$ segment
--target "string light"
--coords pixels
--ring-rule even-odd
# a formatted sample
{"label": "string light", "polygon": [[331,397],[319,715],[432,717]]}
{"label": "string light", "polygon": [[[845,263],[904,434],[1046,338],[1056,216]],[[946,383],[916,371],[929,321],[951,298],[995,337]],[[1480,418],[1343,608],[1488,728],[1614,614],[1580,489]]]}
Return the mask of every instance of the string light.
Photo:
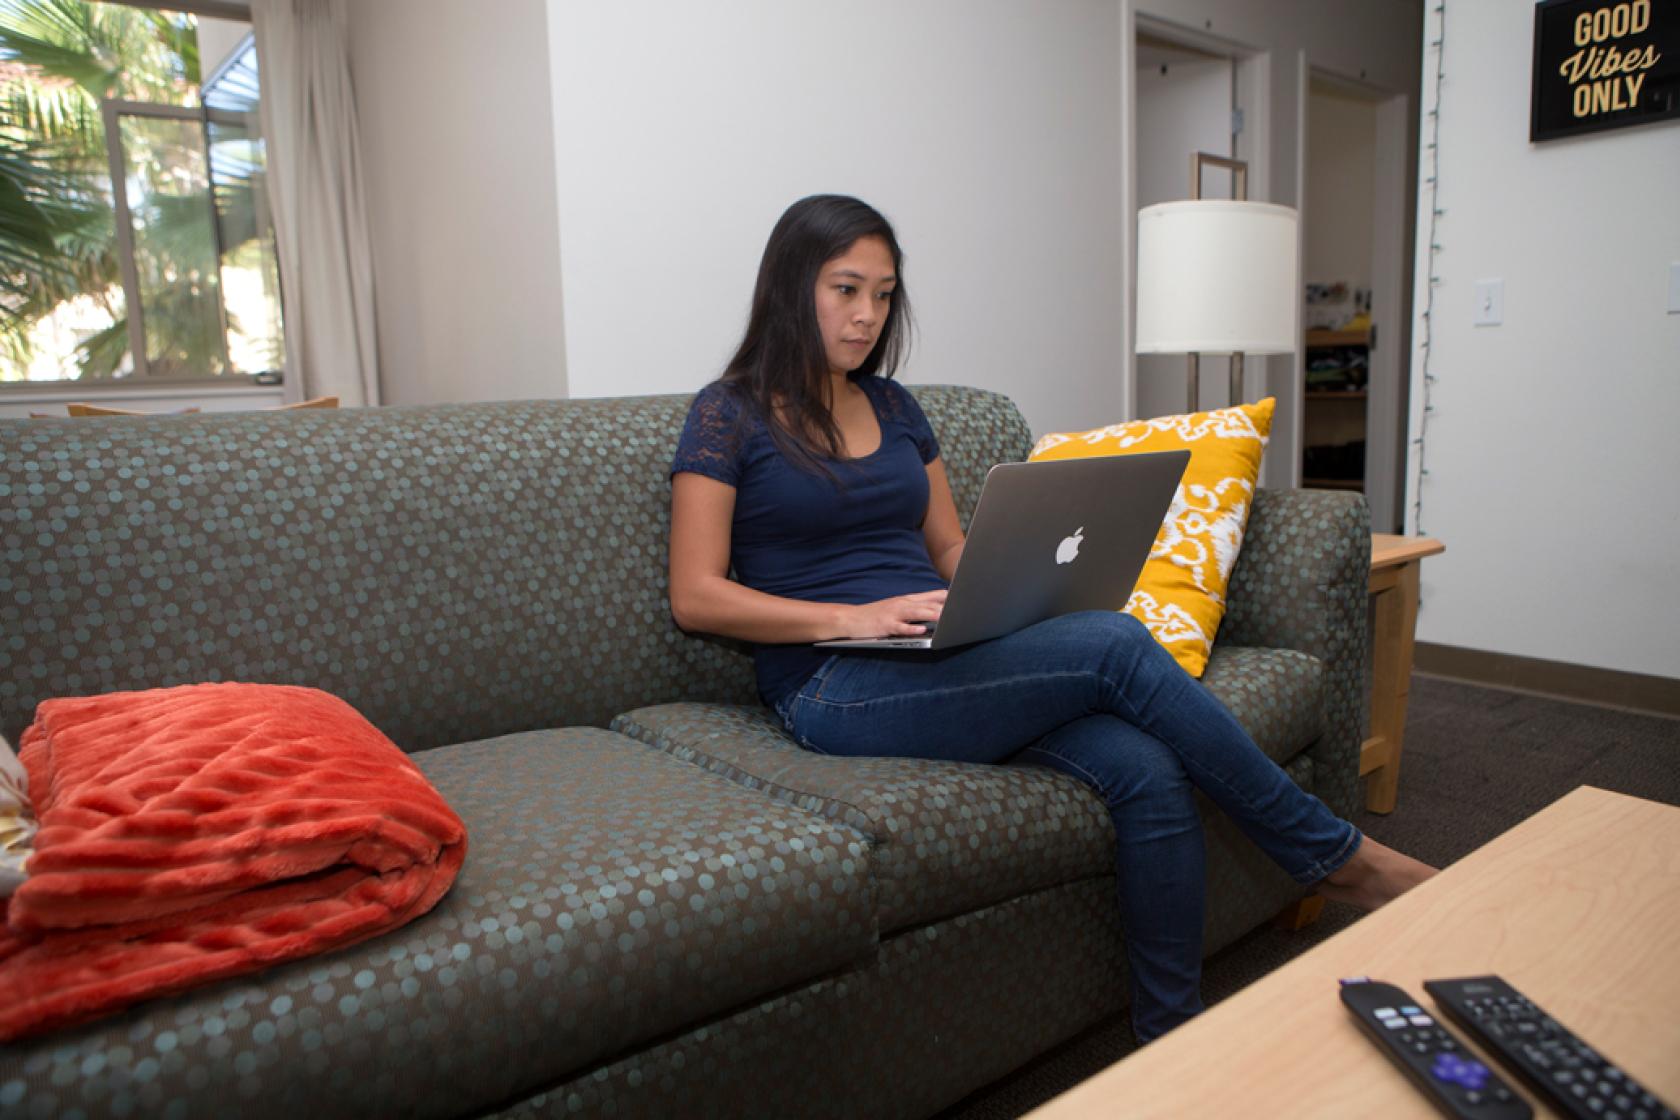
{"label": "string light", "polygon": [[1434,104],[1427,112],[1431,133],[1425,148],[1431,160],[1431,173],[1424,181],[1430,192],[1430,211],[1426,273],[1428,277],[1426,305],[1420,314],[1423,332],[1421,345],[1423,396],[1417,435],[1411,442],[1415,449],[1416,476],[1412,486],[1412,524],[1417,535],[1426,535],[1422,524],[1423,482],[1430,474],[1425,462],[1426,437],[1429,420],[1435,411],[1430,392],[1438,377],[1431,371],[1433,313],[1436,288],[1442,281],[1435,271],[1435,256],[1443,249],[1437,236],[1438,220],[1446,213],[1439,203],[1439,124],[1444,66],[1446,0],[1442,0],[1431,9],[1439,19],[1439,31],[1429,45],[1436,53],[1433,88]]}

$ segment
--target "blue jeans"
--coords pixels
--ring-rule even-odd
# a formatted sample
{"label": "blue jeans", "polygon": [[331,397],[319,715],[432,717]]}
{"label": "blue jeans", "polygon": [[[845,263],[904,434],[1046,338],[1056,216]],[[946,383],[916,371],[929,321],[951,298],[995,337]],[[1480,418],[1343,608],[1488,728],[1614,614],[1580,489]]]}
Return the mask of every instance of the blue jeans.
{"label": "blue jeans", "polygon": [[1298,882],[1312,884],[1341,867],[1362,842],[1360,832],[1301,789],[1255,745],[1234,717],[1156,643],[1142,623],[1124,613],[1093,611],[1061,616],[991,641],[944,652],[904,651],[837,654],[779,708],[788,732],[810,751],[846,756],[907,756],[972,762],[1040,764],[1070,774],[1094,788],[1109,809],[1117,836],[1119,904],[1126,932],[1133,989],[1133,1026],[1141,1042],[1152,1039],[1202,1010],[1199,990],[1205,886],[1203,835],[1192,794],[1199,788],[1263,851]]}

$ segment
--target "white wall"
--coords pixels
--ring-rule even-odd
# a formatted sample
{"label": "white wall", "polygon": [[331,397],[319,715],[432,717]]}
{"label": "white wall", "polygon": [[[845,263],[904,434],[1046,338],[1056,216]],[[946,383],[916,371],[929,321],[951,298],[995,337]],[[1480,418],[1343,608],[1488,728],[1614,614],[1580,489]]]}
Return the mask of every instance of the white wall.
{"label": "white wall", "polygon": [[557,206],[555,190],[545,0],[498,0],[492,19],[482,5],[453,0],[355,0],[349,7],[351,76],[358,102],[374,263],[383,403],[560,397],[566,396]]}
{"label": "white wall", "polygon": [[1111,421],[1123,412],[1118,8],[1112,0],[1070,0],[1052,5],[1006,0],[857,0],[842,11],[779,0],[743,0],[703,5],[674,0],[590,4],[549,0],[568,361],[573,395],[691,391],[720,372],[744,325],[759,254],[776,217],[793,200],[818,191],[856,194],[879,207],[898,228],[920,331],[904,379],[911,382],[959,382],[1007,391],[1037,431]]}
{"label": "white wall", "polygon": [[[1407,523],[1445,541],[1447,552],[1424,563],[1419,639],[1436,643],[1680,679],[1680,595],[1675,585],[1680,543],[1680,439],[1680,314],[1665,314],[1668,267],[1680,258],[1680,123],[1657,124],[1537,144],[1528,142],[1533,4],[1526,0],[1488,0],[1447,5],[1448,62],[1440,107],[1440,218],[1429,366],[1433,376],[1420,515]],[[1472,326],[1474,283],[1487,277],[1505,280],[1504,325]],[[1421,348],[1413,360],[1413,437],[1417,436],[1424,391]],[[1427,237],[1419,236],[1417,309],[1424,307]],[[1432,104],[1433,70],[1426,68],[1424,102]],[[1427,222],[1428,193],[1419,191],[1420,221]]]}
{"label": "white wall", "polygon": [[[825,9],[760,0],[704,5],[648,0],[607,5],[548,0],[569,372],[574,395],[688,390],[715,375],[739,338],[758,255],[775,216],[793,199],[818,191],[852,192],[879,205],[900,229],[922,330],[905,379],[962,382],[1008,391],[1037,433],[1130,416],[1133,396],[1127,357],[1132,188],[1122,160],[1129,142],[1131,20],[1139,13],[1271,53],[1258,87],[1272,89],[1274,121],[1253,122],[1252,134],[1267,137],[1257,197],[1299,202],[1300,121],[1307,64],[1401,89],[1415,81],[1417,0],[1350,6],[1329,0],[1077,0],[1051,5],[1015,0],[858,0],[839,26]],[[1274,362],[1274,392],[1291,393],[1294,364]]]}
{"label": "white wall", "polygon": [[1344,281],[1352,288],[1370,288],[1372,279],[1373,177],[1375,166],[1376,108],[1371,102],[1313,88],[1308,98],[1308,162],[1304,193],[1308,218],[1303,227],[1304,248],[1302,282],[1324,284]]}
{"label": "white wall", "polygon": [[[856,193],[878,204],[901,228],[922,329],[906,380],[964,382],[1008,391],[1039,433],[1134,415],[1128,348],[1133,191],[1129,168],[1132,22],[1140,17],[1245,47],[1238,85],[1269,96],[1271,111],[1249,121],[1238,152],[1251,158],[1251,195],[1299,204],[1307,66],[1394,89],[1416,79],[1418,0],[1349,6],[1328,0],[926,0],[912,5],[860,0],[839,27],[819,8],[755,0],[701,6],[666,0],[587,5],[576,0],[506,0],[492,23],[468,0],[360,0],[351,7],[352,65],[362,106],[369,179],[381,208],[373,220],[387,401],[685,391],[715,375],[739,336],[759,251],[774,219],[790,201],[817,190]],[[1250,387],[1283,397],[1273,442],[1292,448],[1295,358],[1250,362]],[[551,165],[558,230],[542,230],[543,162]],[[1267,467],[1268,484],[1288,484],[1292,454]],[[547,88],[551,140],[544,142],[537,87]]]}
{"label": "white wall", "polygon": [[206,78],[213,74],[229,57],[251,32],[252,28],[250,22],[199,16],[197,22],[197,37],[199,50],[201,74]]}

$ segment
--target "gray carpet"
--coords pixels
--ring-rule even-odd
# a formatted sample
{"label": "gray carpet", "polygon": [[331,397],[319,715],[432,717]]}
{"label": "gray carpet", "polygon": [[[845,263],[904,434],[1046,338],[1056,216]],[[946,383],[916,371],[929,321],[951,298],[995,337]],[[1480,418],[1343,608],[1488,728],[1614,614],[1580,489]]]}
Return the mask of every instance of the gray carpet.
{"label": "gray carpet", "polygon": [[[1354,820],[1370,837],[1436,865],[1445,867],[1580,785],[1589,785],[1671,804],[1680,804],[1680,721],[1419,676],[1412,679],[1397,811],[1387,816],[1364,813]],[[1098,1026],[941,1114],[942,1120],[1007,1120],[1024,1114],[1131,1052],[1135,1045],[1129,1026],[1122,1018]],[[1207,961],[1204,973],[1204,997],[1210,1006],[1359,919],[1358,910],[1328,903],[1320,920],[1298,934],[1264,927]]]}

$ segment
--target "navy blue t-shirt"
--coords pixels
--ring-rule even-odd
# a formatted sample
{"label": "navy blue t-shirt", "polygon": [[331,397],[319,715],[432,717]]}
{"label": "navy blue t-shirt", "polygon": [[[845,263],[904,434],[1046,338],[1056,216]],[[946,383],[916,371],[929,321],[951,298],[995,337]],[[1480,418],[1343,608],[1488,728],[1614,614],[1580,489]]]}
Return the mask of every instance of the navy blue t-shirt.
{"label": "navy blue t-shirt", "polygon": [[[751,401],[740,391],[719,381],[706,386],[693,401],[670,472],[695,472],[736,488],[730,560],[739,583],[771,595],[816,602],[854,604],[947,587],[928,557],[922,527],[930,495],[925,465],[939,456],[938,443],[922,411],[908,391],[890,379],[867,375],[853,378],[871,402],[883,437],[877,451],[853,460],[824,460],[834,479],[797,466],[780,451]],[[760,697],[772,707],[803,685],[832,652],[807,645],[757,645],[754,653]]]}

